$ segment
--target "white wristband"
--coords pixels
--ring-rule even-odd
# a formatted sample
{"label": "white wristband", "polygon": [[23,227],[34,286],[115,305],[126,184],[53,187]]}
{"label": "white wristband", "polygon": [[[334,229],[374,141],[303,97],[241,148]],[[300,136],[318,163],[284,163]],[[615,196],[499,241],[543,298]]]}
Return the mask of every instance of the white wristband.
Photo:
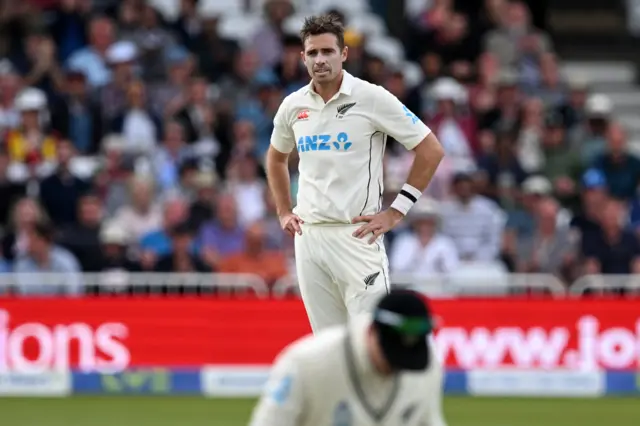
{"label": "white wristband", "polygon": [[410,185],[405,183],[402,188],[398,195],[390,207],[401,212],[405,216],[408,212],[418,200],[422,194],[422,192],[416,188]]}

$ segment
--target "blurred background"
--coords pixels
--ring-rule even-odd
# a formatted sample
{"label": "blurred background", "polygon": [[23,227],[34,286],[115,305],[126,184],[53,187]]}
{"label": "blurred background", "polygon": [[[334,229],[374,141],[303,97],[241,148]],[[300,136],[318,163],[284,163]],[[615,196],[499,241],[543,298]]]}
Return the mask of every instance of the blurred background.
{"label": "blurred background", "polygon": [[[280,229],[262,169],[275,113],[284,97],[308,83],[298,33],[306,15],[333,11],[343,16],[349,53],[348,72],[385,87],[435,131],[447,154],[429,188],[399,228],[385,236],[393,283],[411,286],[431,296],[438,319],[437,348],[447,367],[445,410],[451,426],[507,425],[598,426],[605,418],[619,426],[637,426],[640,359],[640,306],[636,294],[640,269],[640,79],[640,1],[565,0],[0,0],[0,396],[86,396],[59,400],[0,399],[0,419],[8,425],[156,426],[195,425],[245,426],[255,399],[214,399],[258,396],[274,356],[288,343],[310,331],[297,291],[292,241]],[[405,181],[413,155],[391,140],[385,158],[385,208]],[[477,396],[600,396],[613,394],[636,395],[636,399],[484,399]],[[297,190],[297,158],[291,156],[292,196]],[[129,397],[133,395],[182,395],[161,401]]]}
{"label": "blurred background", "polygon": [[[301,49],[298,32],[306,14],[335,11],[344,17],[349,58],[345,68],[357,77],[385,86],[436,132],[447,154],[430,188],[405,223],[386,237],[391,271],[398,282],[413,283],[464,270],[509,280],[507,274],[545,274],[558,292],[585,275],[640,272],[640,203],[638,199],[640,134],[637,35],[640,31],[640,2],[554,1],[353,0],[348,2],[289,0],[2,0],[0,11],[0,270],[7,272],[191,272],[246,273],[283,291],[295,287],[291,240],[280,232],[265,180],[262,162],[269,143],[273,117],[284,96],[307,84],[308,78],[298,56]],[[405,180],[412,155],[392,141],[385,158],[387,204]],[[30,290],[12,278],[10,291],[20,294],[60,291],[34,286]],[[63,290],[70,293],[100,290],[73,278]],[[297,168],[295,154],[291,159],[292,189],[295,197]],[[117,291],[132,291],[120,279]]]}

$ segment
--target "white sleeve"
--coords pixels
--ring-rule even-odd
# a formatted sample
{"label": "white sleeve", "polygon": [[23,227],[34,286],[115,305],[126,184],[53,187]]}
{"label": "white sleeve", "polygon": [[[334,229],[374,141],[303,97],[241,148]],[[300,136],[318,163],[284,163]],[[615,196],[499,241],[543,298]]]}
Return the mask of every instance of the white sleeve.
{"label": "white sleeve", "polygon": [[300,369],[296,361],[289,353],[285,352],[278,357],[259,401],[253,413],[249,426],[298,426],[303,409],[304,393],[303,385],[301,382]]}
{"label": "white sleeve", "polygon": [[291,126],[288,121],[287,107],[287,103],[285,100],[280,106],[273,120],[274,128],[271,137],[270,144],[279,152],[287,154],[291,152],[296,146],[295,137]]}
{"label": "white sleeve", "polygon": [[378,130],[391,136],[409,150],[413,149],[432,132],[414,113],[413,113],[393,95],[385,89],[381,87],[376,87],[376,95],[374,99],[373,118],[375,124]]}

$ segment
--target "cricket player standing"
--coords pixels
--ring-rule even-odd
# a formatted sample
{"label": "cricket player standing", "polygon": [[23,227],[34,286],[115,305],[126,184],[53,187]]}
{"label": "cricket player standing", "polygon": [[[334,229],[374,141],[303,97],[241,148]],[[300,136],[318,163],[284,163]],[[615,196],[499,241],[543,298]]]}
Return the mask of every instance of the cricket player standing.
{"label": "cricket player standing", "polygon": [[[350,316],[371,311],[379,297],[389,291],[388,262],[382,239],[383,234],[395,227],[425,190],[443,156],[442,147],[430,130],[395,97],[383,88],[353,77],[341,68],[349,50],[344,44],[344,30],[341,23],[331,15],[307,18],[301,33],[303,47],[302,58],[311,77],[309,85],[290,95],[283,101],[274,119],[274,129],[266,161],[268,179],[283,229],[295,236],[295,251],[297,276],[303,301],[314,333],[329,326],[346,323]],[[383,157],[388,134],[416,154],[406,183],[389,210],[380,211],[383,188]],[[295,149],[299,155],[299,184],[296,209],[292,210],[288,156]]]}
{"label": "cricket player standing", "polygon": [[347,326],[337,326],[300,340],[287,347],[278,357],[262,397],[254,411],[250,426],[445,426],[441,408],[443,371],[428,340],[432,327],[429,311],[420,296],[410,291],[393,291],[380,301],[372,315],[357,319]]}

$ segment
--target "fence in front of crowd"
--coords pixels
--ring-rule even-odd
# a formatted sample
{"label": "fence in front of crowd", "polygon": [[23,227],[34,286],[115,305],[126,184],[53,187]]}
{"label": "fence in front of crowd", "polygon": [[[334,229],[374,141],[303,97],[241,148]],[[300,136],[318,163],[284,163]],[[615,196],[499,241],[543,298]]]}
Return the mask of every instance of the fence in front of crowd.
{"label": "fence in front of crowd", "polygon": [[[282,298],[299,295],[298,281],[295,276],[285,276],[271,285],[255,274],[198,273],[157,273],[114,271],[95,273],[9,273],[0,275],[0,295],[64,295],[71,296],[92,295],[163,294],[174,295],[179,294],[251,296],[259,298]],[[585,275],[572,283],[565,283],[552,274],[511,274],[476,268],[448,274],[418,275],[406,274],[392,274],[384,285],[414,289],[433,298],[468,297],[501,297],[523,295],[545,295],[555,298],[574,297],[597,294],[622,294],[629,296],[640,294],[640,275]]]}

